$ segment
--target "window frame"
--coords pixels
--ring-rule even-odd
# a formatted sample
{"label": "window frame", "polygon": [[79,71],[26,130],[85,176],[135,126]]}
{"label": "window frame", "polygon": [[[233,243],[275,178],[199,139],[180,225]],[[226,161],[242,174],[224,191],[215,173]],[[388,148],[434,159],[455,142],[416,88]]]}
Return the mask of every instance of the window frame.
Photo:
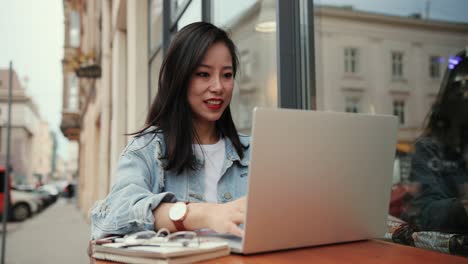
{"label": "window frame", "polygon": [[[429,56],[429,77],[436,80],[441,78],[441,59],[442,57],[438,55],[433,55]],[[437,74],[434,74],[435,73]]]}
{"label": "window frame", "polygon": [[360,53],[358,48],[349,46],[344,48],[344,73],[347,75],[355,75],[359,74],[359,57]]}
{"label": "window frame", "polygon": [[[277,62],[278,108],[316,109],[316,83],[315,60],[314,33],[314,10],[313,1],[305,0],[289,1],[276,0]],[[171,40],[177,29],[177,24],[180,18],[186,11],[192,0],[187,0],[175,11],[174,6],[175,0],[162,0],[162,39],[161,44],[157,47],[152,49],[150,42],[150,27],[148,26],[148,72],[148,88],[151,95],[151,64],[155,59],[159,52],[163,52],[163,57],[166,54]],[[213,18],[212,13],[213,5],[211,0],[202,0],[201,10],[202,16],[202,21],[211,22]],[[148,0],[148,25],[151,21],[152,17],[149,9],[153,0]],[[288,50],[297,50],[296,54],[291,54]],[[152,98],[148,98],[149,102],[150,107]]]}
{"label": "window frame", "polygon": [[406,101],[401,99],[394,99],[393,102],[393,115],[397,116],[398,118],[398,122],[400,126],[405,126],[407,122],[406,117]]}
{"label": "window frame", "polygon": [[[361,113],[361,98],[353,96],[349,96],[345,97],[345,109],[344,109],[346,113]],[[350,110],[352,111],[347,111]]]}
{"label": "window frame", "polygon": [[404,52],[402,51],[392,51],[391,54],[391,68],[392,78],[395,79],[404,79]]}

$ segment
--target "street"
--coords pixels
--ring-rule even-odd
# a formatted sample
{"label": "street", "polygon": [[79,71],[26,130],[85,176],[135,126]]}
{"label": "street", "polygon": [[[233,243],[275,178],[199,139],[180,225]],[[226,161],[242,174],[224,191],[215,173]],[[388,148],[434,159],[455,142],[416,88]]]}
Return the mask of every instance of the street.
{"label": "street", "polygon": [[33,263],[37,264],[56,263],[74,263],[78,264],[89,263],[87,255],[87,247],[90,234],[90,228],[83,216],[79,211],[74,200],[70,201],[61,197],[57,202],[48,208],[23,222],[18,223],[10,222],[7,228],[6,255],[6,264],[26,264]]}

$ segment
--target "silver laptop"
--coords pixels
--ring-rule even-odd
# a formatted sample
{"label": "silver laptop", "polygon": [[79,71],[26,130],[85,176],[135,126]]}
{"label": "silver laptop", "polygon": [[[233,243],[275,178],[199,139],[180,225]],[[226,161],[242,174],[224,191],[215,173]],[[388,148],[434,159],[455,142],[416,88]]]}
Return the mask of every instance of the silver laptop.
{"label": "silver laptop", "polygon": [[246,214],[243,239],[239,238],[230,241],[231,252],[247,254],[369,239],[383,237],[386,229],[386,221],[391,188],[393,164],[397,138],[397,120],[395,116],[358,114],[296,110],[255,108],[253,116],[253,125]]}

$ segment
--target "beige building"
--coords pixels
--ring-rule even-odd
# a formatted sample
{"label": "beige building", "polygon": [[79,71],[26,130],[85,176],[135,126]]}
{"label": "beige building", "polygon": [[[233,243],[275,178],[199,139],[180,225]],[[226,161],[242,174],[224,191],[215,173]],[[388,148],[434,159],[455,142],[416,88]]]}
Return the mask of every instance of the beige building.
{"label": "beige building", "polygon": [[[37,180],[33,177],[34,167],[31,161],[36,156],[33,152],[33,139],[36,133],[36,130],[40,122],[40,118],[38,108],[31,98],[27,95],[24,87],[20,81],[16,72],[13,71],[12,89],[11,142],[10,148],[11,152],[11,164],[13,167],[13,182],[19,184],[34,184]],[[4,165],[6,162],[7,140],[8,102],[9,74],[9,69],[0,69],[0,164]]]}
{"label": "beige building", "polygon": [[412,142],[421,132],[422,125],[439,89],[448,59],[468,45],[468,24],[461,24],[437,21],[424,20],[419,17],[404,17],[390,16],[361,12],[346,8],[321,7],[316,11],[317,30],[316,35],[317,63],[317,108],[322,110],[391,114],[398,115],[400,124],[399,139],[402,149],[404,144]]}
{"label": "beige building", "polygon": [[69,181],[77,181],[78,179],[78,173],[79,169],[78,165],[79,150],[79,146],[78,142],[74,141],[68,144],[68,158],[66,162],[65,163],[65,174],[63,179],[65,179]]}
{"label": "beige building", "polygon": [[56,169],[54,177],[55,182],[56,181],[65,181],[67,180],[66,173],[66,163],[59,155],[56,160]]}
{"label": "beige building", "polygon": [[[65,44],[64,75],[74,75],[74,70],[96,64],[102,70],[97,78],[79,78],[78,100],[71,99],[75,93],[71,92],[73,87],[68,80],[64,77],[64,107],[62,119],[62,130],[67,137],[78,141],[79,147],[79,205],[85,215],[95,200],[105,197],[109,190],[113,180],[111,176],[120,153],[123,149],[127,142],[127,137],[123,134],[134,131],[143,125],[145,114],[148,108],[148,101],[149,93],[148,89],[147,18],[147,1],[104,1],[86,0],[80,1],[64,0],[65,18]],[[79,13],[79,47],[71,46],[70,37],[75,30],[71,17]],[[69,101],[78,102],[77,108],[71,110]]]}
{"label": "beige building", "polygon": [[43,183],[47,183],[51,178],[52,166],[52,162],[53,140],[49,126],[46,121],[40,121],[35,129],[35,134],[32,141],[32,158],[33,176],[39,181]]}
{"label": "beige building", "polygon": [[[135,131],[143,125],[150,101],[156,93],[156,82],[162,57],[160,50],[162,26],[162,1],[92,0],[64,0],[65,20],[64,94],[62,130],[69,139],[76,140],[79,145],[79,204],[84,215],[96,200],[105,197],[115,179],[113,172],[120,154],[129,139],[123,134]],[[360,12],[350,8],[320,7],[315,10],[315,63],[317,88],[315,100],[317,109],[321,110],[394,114],[399,116],[401,125],[399,138],[401,143],[411,142],[418,134],[425,115],[438,89],[447,58],[468,44],[468,25]],[[217,24],[228,28],[239,49],[241,69],[232,103],[233,114],[238,130],[249,133],[251,125],[251,110],[255,105],[277,107],[277,77],[275,17],[275,0],[255,2],[229,21]],[[200,20],[200,16],[190,17],[184,14],[177,28],[187,23]],[[87,76],[79,78],[75,75],[75,70],[84,71],[91,68],[95,70]],[[199,2],[194,1],[189,11]],[[271,25],[265,28],[259,25]]]}

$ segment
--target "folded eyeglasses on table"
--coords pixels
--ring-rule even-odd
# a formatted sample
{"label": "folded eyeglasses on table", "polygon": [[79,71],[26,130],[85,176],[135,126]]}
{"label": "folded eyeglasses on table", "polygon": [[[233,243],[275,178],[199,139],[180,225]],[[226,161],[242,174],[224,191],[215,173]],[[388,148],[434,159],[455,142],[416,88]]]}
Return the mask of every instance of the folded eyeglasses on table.
{"label": "folded eyeglasses on table", "polygon": [[171,233],[168,229],[163,228],[156,232],[151,230],[147,230],[134,233],[126,235],[123,237],[110,237],[101,239],[96,241],[96,244],[102,244],[114,242],[120,244],[119,248],[128,248],[138,246],[170,247],[200,247],[200,239],[196,232],[190,231],[182,231]]}

